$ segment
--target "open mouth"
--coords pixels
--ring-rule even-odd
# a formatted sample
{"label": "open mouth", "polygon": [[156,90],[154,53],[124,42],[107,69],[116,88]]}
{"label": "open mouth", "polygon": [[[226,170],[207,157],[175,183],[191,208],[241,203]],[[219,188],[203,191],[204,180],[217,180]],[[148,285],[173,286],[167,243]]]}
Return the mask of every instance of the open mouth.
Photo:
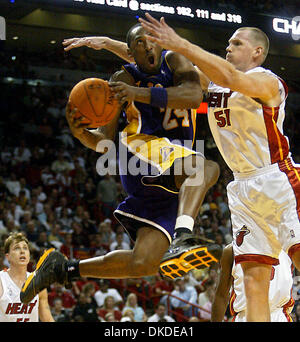
{"label": "open mouth", "polygon": [[155,60],[154,56],[153,55],[149,55],[148,57],[148,61],[150,65],[150,66],[154,66]]}

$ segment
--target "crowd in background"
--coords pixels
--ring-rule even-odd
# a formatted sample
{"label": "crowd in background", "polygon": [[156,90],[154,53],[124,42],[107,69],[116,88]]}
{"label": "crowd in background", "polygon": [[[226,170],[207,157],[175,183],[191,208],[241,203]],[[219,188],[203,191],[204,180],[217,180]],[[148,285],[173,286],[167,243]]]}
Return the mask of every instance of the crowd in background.
{"label": "crowd in background", "polygon": [[[131,249],[133,244],[123,228],[113,216],[113,210],[126,196],[118,175],[99,176],[95,167],[99,154],[85,147],[72,137],[65,118],[65,107],[71,87],[54,84],[29,84],[26,79],[35,77],[29,71],[29,66],[20,59],[15,63],[2,52],[5,76],[16,77],[12,83],[1,79],[0,88],[0,270],[9,267],[3,251],[3,243],[10,233],[16,231],[24,232],[30,242],[31,258],[28,271],[33,271],[38,259],[45,249],[53,247],[61,251],[70,259],[82,259],[103,255],[110,251],[118,249]],[[137,279],[117,280],[90,279],[82,278],[74,282],[71,290],[57,284],[48,289],[50,306],[55,321],[209,321],[211,307],[219,271],[218,266],[207,270],[194,270],[182,279],[174,281],[163,279],[159,275]],[[205,141],[205,156],[219,162],[222,170],[218,182],[207,194],[195,224],[194,232],[198,235],[214,240],[223,247],[232,241],[230,214],[227,202],[226,186],[232,179],[232,175],[220,156],[210,133],[205,115],[198,115],[197,137]],[[300,162],[300,123],[297,119],[300,114],[299,97],[299,85],[286,81],[290,87],[285,130],[290,139],[290,144],[295,162]],[[294,321],[300,321],[300,275],[295,270],[293,294],[295,301],[295,307],[292,314]],[[81,67],[69,61],[64,68]],[[227,309],[225,320],[230,321],[231,317]],[[124,127],[125,121],[121,117],[120,128]],[[94,63],[85,70],[92,68],[99,69]],[[265,3],[274,5],[274,0]]]}

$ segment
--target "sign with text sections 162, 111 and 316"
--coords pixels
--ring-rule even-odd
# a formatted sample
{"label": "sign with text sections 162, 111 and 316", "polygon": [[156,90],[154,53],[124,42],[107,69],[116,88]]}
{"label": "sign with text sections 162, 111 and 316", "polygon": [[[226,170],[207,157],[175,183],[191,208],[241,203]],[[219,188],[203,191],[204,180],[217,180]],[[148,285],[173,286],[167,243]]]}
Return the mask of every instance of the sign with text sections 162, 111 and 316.
{"label": "sign with text sections 162, 111 and 316", "polygon": [[104,8],[112,8],[125,9],[132,12],[141,11],[152,13],[172,15],[180,17],[184,17],[188,18],[218,22],[223,22],[241,24],[242,22],[242,16],[239,14],[234,14],[226,12],[217,11],[213,11],[206,9],[193,8],[186,6],[181,6],[172,3],[174,5],[166,5],[164,4],[133,0],[73,0],[74,3],[79,3],[89,5],[98,5]]}
{"label": "sign with text sections 162, 111 and 316", "polygon": [[246,22],[251,21],[251,26],[253,26],[253,22],[260,27],[265,28],[264,27],[274,33],[280,33],[284,34],[283,37],[291,38],[295,41],[300,40],[300,16],[297,16],[291,19],[265,15],[254,15],[249,13],[246,17],[240,13],[236,13],[234,14],[227,11],[215,10],[201,8],[189,7],[188,2],[184,2],[184,7],[181,1],[172,1],[167,5],[165,1],[163,3],[144,0],[67,0],[73,2],[73,4],[80,4],[87,7],[91,6],[95,7],[98,6],[103,9],[112,9],[129,13],[133,13],[148,12],[154,15],[167,15],[176,17],[179,19],[189,19],[194,22],[201,22],[225,24],[229,25],[231,24],[237,26],[241,24],[248,26]]}

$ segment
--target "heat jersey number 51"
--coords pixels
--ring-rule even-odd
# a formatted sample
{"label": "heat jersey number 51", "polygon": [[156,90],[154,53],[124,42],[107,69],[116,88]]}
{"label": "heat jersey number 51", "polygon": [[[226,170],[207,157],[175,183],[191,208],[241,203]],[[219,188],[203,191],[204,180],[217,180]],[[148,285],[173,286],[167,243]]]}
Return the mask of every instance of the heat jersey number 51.
{"label": "heat jersey number 51", "polygon": [[217,125],[222,128],[223,127],[227,126],[231,126],[230,115],[230,109],[226,109],[222,110],[214,112],[215,119],[217,120]]}

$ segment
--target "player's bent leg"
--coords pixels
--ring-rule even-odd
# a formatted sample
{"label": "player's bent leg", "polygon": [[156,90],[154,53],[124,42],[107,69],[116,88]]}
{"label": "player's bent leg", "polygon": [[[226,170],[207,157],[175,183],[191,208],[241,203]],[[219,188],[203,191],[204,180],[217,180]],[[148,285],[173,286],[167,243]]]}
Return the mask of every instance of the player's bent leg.
{"label": "player's bent leg", "polygon": [[[195,219],[198,214],[207,192],[218,180],[220,172],[219,166],[216,162],[202,158],[201,156],[193,155],[183,159],[183,170],[184,175],[183,177],[175,176],[175,183],[180,187],[179,196],[179,206],[177,216],[184,215],[188,215]],[[194,168],[195,172],[191,173]],[[188,162],[190,158],[192,162]]]}
{"label": "player's bent leg", "polygon": [[270,315],[269,300],[269,288],[271,272],[271,265],[264,264],[260,264],[255,262],[243,262],[241,263],[244,274],[244,285],[247,307],[247,311],[246,318],[247,322],[267,322],[271,319]]}
{"label": "player's bent leg", "polygon": [[[184,233],[178,234],[179,229],[175,227],[175,232],[176,236],[162,260],[160,267],[161,273],[165,276],[173,279],[182,276],[194,268],[199,269],[209,267],[217,263],[220,259],[222,252],[222,248],[210,240],[201,239],[190,233]],[[208,189],[216,183],[219,176],[219,167],[217,163],[207,160],[200,156],[194,155],[185,158],[186,163],[182,162],[181,164],[177,164],[177,172],[180,167],[183,174],[175,176],[175,181],[180,188],[179,195],[179,205],[177,217],[185,215],[195,219],[198,214]]]}
{"label": "player's bent leg", "polygon": [[120,250],[111,252],[103,256],[95,258],[82,260],[79,265],[80,275],[85,277],[106,278],[111,279],[115,278],[119,279],[124,278],[137,278],[157,274],[159,267],[160,261],[169,246],[169,242],[166,236],[160,230],[148,227],[138,229],[137,238],[133,250]]}
{"label": "player's bent leg", "polygon": [[80,261],[69,261],[59,252],[54,250],[53,248],[45,252],[38,262],[36,269],[28,278],[21,290],[20,298],[23,303],[28,303],[41,291],[56,282],[63,284],[70,282],[75,278],[80,276],[87,277],[112,279],[131,278],[137,278],[145,276],[154,275],[158,272],[161,259],[169,246],[169,242],[166,236],[158,230],[148,227],[138,229],[136,245],[133,250],[120,250],[111,252],[103,256],[87,259]]}

